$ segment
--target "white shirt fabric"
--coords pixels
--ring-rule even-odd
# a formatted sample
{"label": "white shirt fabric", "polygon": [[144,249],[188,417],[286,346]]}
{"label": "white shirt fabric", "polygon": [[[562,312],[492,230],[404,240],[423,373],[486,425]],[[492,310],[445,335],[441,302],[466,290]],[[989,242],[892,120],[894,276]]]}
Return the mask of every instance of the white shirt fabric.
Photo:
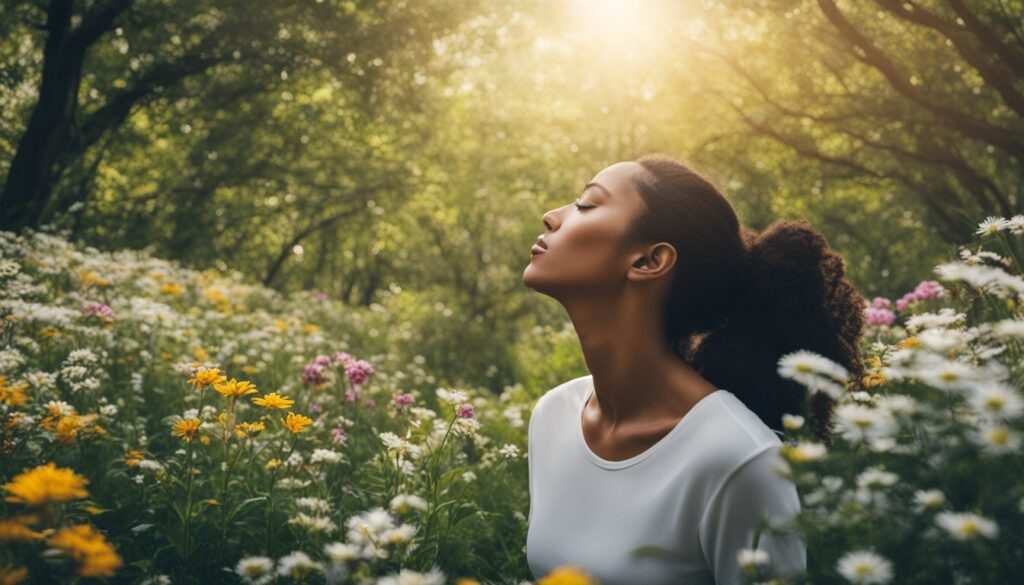
{"label": "white shirt fabric", "polygon": [[[730,585],[746,583],[737,559],[738,550],[751,547],[756,518],[763,513],[776,526],[800,510],[800,501],[795,485],[772,470],[773,459],[780,459],[780,437],[728,390],[719,389],[701,399],[666,436],[642,453],[622,461],[608,461],[593,453],[583,437],[582,408],[594,390],[592,374],[568,381],[546,392],[535,404],[529,423],[528,446],[530,503],[527,540],[527,560],[534,579],[539,579],[559,566],[572,565],[589,573],[603,585]],[[762,531],[757,549],[768,552],[775,575],[783,576],[806,570],[806,544],[796,532],[776,537]],[[670,556],[630,556],[630,551],[645,544],[665,548]]]}

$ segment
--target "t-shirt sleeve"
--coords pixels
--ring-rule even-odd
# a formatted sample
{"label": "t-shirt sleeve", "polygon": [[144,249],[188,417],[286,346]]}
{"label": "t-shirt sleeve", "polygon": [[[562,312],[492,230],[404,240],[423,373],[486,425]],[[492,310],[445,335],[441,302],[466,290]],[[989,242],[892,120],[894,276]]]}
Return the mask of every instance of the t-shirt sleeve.
{"label": "t-shirt sleeve", "polygon": [[[799,496],[792,481],[779,475],[772,467],[772,463],[781,459],[779,445],[773,445],[764,449],[743,462],[727,477],[708,503],[698,529],[699,539],[705,559],[717,585],[742,585],[749,581],[743,574],[736,556],[742,548],[752,548],[754,531],[758,517],[763,516],[776,526],[790,519],[801,510]],[[773,576],[789,576],[806,570],[806,547],[803,539],[795,530],[783,535],[773,535],[762,529],[757,549],[767,552],[769,557],[767,566]]]}

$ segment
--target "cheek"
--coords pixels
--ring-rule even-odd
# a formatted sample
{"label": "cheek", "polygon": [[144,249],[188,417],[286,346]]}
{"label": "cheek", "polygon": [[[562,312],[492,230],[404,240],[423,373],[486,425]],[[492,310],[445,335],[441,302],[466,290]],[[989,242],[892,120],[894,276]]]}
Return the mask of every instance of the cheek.
{"label": "cheek", "polygon": [[609,276],[614,275],[617,267],[627,261],[620,251],[616,250],[616,244],[621,234],[619,230],[609,227],[595,226],[590,229],[582,229],[573,233],[571,238],[565,238],[558,250],[558,263],[574,274],[586,274],[599,276],[598,280],[604,280]]}

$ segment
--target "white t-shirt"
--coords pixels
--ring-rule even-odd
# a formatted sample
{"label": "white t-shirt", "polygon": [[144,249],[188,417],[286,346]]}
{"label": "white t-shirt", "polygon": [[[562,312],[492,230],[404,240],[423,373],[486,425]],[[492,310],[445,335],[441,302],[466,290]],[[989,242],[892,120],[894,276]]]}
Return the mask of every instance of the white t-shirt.
{"label": "white t-shirt", "polygon": [[[607,461],[590,450],[583,437],[582,408],[594,390],[592,374],[570,380],[548,391],[535,403],[529,423],[528,449],[530,502],[526,560],[536,580],[562,565],[573,565],[591,574],[602,585],[730,585],[746,583],[737,560],[738,550],[751,547],[757,515],[764,514],[776,526],[800,510],[800,501],[795,485],[772,470],[773,459],[780,459],[780,437],[728,390],[719,389],[701,399],[666,436],[642,453],[622,461]],[[768,552],[776,576],[807,570],[805,541],[796,533],[776,537],[762,531],[758,549]],[[648,544],[663,547],[671,556],[630,556],[631,549]]]}

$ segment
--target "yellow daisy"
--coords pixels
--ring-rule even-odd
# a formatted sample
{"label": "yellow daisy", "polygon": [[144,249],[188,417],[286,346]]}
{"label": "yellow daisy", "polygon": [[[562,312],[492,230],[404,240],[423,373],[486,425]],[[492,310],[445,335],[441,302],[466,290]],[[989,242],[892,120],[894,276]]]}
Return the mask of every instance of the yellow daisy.
{"label": "yellow daisy", "polygon": [[257,434],[265,429],[265,423],[257,421],[252,423],[246,422],[241,423],[234,428],[234,432],[240,437],[251,436]]}
{"label": "yellow daisy", "polygon": [[193,385],[198,389],[200,389],[213,384],[218,384],[226,381],[227,380],[226,376],[222,375],[218,368],[211,368],[207,369],[201,369],[195,372],[188,382]]}
{"label": "yellow daisy", "polygon": [[46,541],[51,546],[65,551],[74,559],[77,565],[77,575],[85,577],[113,577],[116,570],[122,566],[123,561],[116,551],[105,539],[102,533],[98,532],[89,523],[64,527]]}
{"label": "yellow daisy", "polygon": [[597,582],[592,579],[588,574],[572,566],[561,566],[556,568],[546,576],[537,581],[537,585],[597,585]]}
{"label": "yellow daisy", "polygon": [[198,431],[201,421],[196,418],[191,418],[187,419],[183,419],[173,424],[172,434],[180,437],[187,441],[193,440],[198,433]]}
{"label": "yellow daisy", "polygon": [[286,419],[284,419],[284,424],[289,431],[296,434],[302,431],[307,426],[313,423],[312,419],[303,415],[299,415],[291,412],[288,412]]}
{"label": "yellow daisy", "polygon": [[215,384],[216,391],[227,397],[237,397],[258,392],[256,386],[248,381],[238,381],[234,378],[225,383]]}
{"label": "yellow daisy", "polygon": [[17,475],[2,487],[11,494],[4,499],[9,502],[25,504],[29,506],[39,506],[51,502],[64,501],[88,497],[88,493],[83,486],[88,483],[88,479],[78,475],[71,469],[65,468],[57,468],[53,461]]}
{"label": "yellow daisy", "polygon": [[262,406],[268,409],[285,409],[290,407],[294,404],[294,400],[284,396],[281,396],[276,393],[270,393],[262,397],[253,398],[252,403]]}

